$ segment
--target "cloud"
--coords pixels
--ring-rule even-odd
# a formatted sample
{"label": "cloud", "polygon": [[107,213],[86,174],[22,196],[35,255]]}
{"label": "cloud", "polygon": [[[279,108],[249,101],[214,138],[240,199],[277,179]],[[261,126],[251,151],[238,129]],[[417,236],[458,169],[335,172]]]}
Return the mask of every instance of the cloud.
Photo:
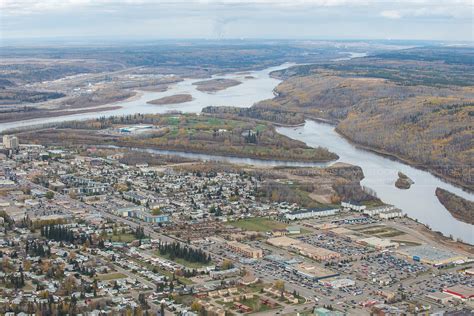
{"label": "cloud", "polygon": [[[0,0],[0,38],[12,38],[70,36],[107,36],[111,35],[150,38],[321,38],[392,38],[451,39],[453,33],[457,38],[472,39],[472,11],[474,7],[472,0]],[[386,23],[383,19],[390,19],[391,23]]]}
{"label": "cloud", "polygon": [[396,10],[385,10],[380,13],[381,16],[390,19],[398,19],[402,18],[402,16],[400,12]]}
{"label": "cloud", "polygon": [[45,12],[69,11],[77,9],[98,9],[111,7],[132,6],[142,6],[146,5],[155,7],[180,6],[184,8],[188,6],[229,6],[227,7],[239,6],[276,7],[291,7],[295,8],[310,7],[319,7],[323,8],[357,6],[361,6],[382,7],[381,16],[394,19],[400,18],[402,9],[425,10],[430,11],[432,8],[450,10],[472,10],[474,7],[472,0],[449,0],[449,2],[442,0],[0,0],[0,9],[3,15],[16,15],[39,14]]}

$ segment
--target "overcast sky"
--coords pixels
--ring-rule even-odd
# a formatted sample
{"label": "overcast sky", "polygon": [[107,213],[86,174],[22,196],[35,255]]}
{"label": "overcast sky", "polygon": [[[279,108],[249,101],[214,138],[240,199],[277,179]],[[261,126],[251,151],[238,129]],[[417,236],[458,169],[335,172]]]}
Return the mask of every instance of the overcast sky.
{"label": "overcast sky", "polygon": [[1,39],[22,38],[50,38],[105,37],[129,39],[181,39],[204,38],[208,39],[247,38],[362,39],[404,39],[473,41],[473,28],[474,0],[263,0],[177,0],[173,1],[143,0],[0,0],[0,9]]}

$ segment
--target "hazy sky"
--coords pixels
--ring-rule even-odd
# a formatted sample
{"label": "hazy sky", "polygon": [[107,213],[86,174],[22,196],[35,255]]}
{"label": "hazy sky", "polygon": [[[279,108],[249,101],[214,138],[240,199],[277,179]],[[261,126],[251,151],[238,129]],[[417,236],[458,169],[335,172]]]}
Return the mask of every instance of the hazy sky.
{"label": "hazy sky", "polygon": [[145,0],[0,0],[0,35],[2,39],[44,37],[107,37],[128,39],[133,38],[143,39],[198,38],[218,39],[223,38],[302,38],[325,39],[399,39],[454,40],[473,41],[473,28],[474,0],[468,0],[256,0],[179,0],[173,1]]}

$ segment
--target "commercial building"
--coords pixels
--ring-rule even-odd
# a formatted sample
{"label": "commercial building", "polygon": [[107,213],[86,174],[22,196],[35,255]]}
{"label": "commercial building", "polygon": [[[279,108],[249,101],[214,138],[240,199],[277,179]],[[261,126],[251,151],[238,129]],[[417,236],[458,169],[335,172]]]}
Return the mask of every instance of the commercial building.
{"label": "commercial building", "polygon": [[455,285],[457,286],[450,287],[443,290],[443,293],[445,293],[462,300],[472,300],[474,297],[474,288],[462,285]]}
{"label": "commercial building", "polygon": [[350,279],[345,278],[343,279],[327,279],[321,282],[322,283],[326,286],[328,286],[336,289],[350,287],[355,286],[355,281]]}
{"label": "commercial building", "polygon": [[308,257],[314,260],[319,261],[324,261],[341,258],[341,254],[324,248],[318,247],[305,243],[300,243],[292,246],[292,248],[296,249],[300,254]]}
{"label": "commercial building", "polygon": [[3,138],[3,144],[6,149],[18,149],[19,147],[19,142],[17,137],[12,135],[4,135]]}
{"label": "commercial building", "polygon": [[209,276],[213,279],[223,279],[234,276],[238,276],[240,273],[240,269],[236,268],[230,268],[232,269],[222,270],[218,270],[220,271],[213,270],[209,272]]}
{"label": "commercial building", "polygon": [[243,255],[244,256],[250,258],[258,259],[263,257],[263,253],[261,249],[257,249],[245,244],[239,242],[233,241],[229,241],[231,242],[227,242],[227,246],[232,250]]}
{"label": "commercial building", "polygon": [[277,247],[289,248],[295,250],[301,254],[315,260],[320,261],[325,261],[342,257],[339,253],[323,248],[314,246],[296,239],[291,238],[284,236],[280,237],[271,238],[267,239],[267,243]]}
{"label": "commercial building", "polygon": [[453,296],[449,294],[441,292],[433,292],[435,293],[430,293],[426,294],[426,296],[427,298],[436,302],[440,304],[446,304],[451,301],[453,300]]}
{"label": "commercial building", "polygon": [[373,247],[378,250],[393,248],[398,248],[399,244],[395,242],[391,242],[390,240],[376,237],[370,237],[366,238],[363,238],[358,240],[357,242],[361,244]]}
{"label": "commercial building", "polygon": [[436,266],[458,262],[463,262],[469,259],[454,252],[442,249],[427,245],[421,245],[398,250],[398,253],[406,256],[416,261]]}
{"label": "commercial building", "polygon": [[331,271],[322,267],[314,265],[301,263],[295,265],[287,266],[285,269],[288,271],[292,272],[312,281],[318,281],[323,279],[335,277],[339,275],[339,273]]}

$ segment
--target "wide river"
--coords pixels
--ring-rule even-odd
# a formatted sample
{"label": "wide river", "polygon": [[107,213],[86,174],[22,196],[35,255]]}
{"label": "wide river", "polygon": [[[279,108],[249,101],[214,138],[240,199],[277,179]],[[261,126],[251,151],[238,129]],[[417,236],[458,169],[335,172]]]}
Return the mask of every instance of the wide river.
{"label": "wide river", "polygon": [[[336,133],[333,126],[308,120],[304,126],[293,128],[278,128],[279,133],[304,142],[311,146],[322,146],[340,155],[339,161],[361,166],[366,177],[361,184],[374,190],[379,198],[385,202],[395,205],[410,217],[430,226],[432,229],[465,241],[474,244],[474,226],[458,221],[440,204],[434,192],[437,186],[470,200],[474,200],[474,195],[444,182],[427,172],[414,168],[402,163],[356,147]],[[21,121],[17,122],[0,124],[0,131],[11,128],[61,121],[94,118],[101,116],[121,115],[137,113],[163,113],[175,110],[186,112],[199,113],[203,107],[210,105],[220,106],[224,105],[244,107],[249,107],[256,102],[273,97],[273,90],[280,81],[269,76],[270,71],[290,67],[291,63],[262,70],[245,73],[237,73],[220,76],[216,76],[212,78],[227,78],[240,80],[242,84],[211,94],[198,91],[193,84],[197,79],[187,79],[172,86],[165,92],[145,92],[131,101],[117,102],[121,109],[110,111]],[[177,154],[194,158],[210,160],[223,160],[238,163],[264,164],[272,166],[282,164],[281,162],[267,161],[198,154],[162,152],[168,154]],[[193,101],[181,104],[169,105],[150,105],[145,102],[178,93],[189,93],[194,97]],[[416,183],[408,190],[399,190],[394,185],[399,170],[406,174]],[[300,165],[290,162],[283,164],[294,165]]]}

